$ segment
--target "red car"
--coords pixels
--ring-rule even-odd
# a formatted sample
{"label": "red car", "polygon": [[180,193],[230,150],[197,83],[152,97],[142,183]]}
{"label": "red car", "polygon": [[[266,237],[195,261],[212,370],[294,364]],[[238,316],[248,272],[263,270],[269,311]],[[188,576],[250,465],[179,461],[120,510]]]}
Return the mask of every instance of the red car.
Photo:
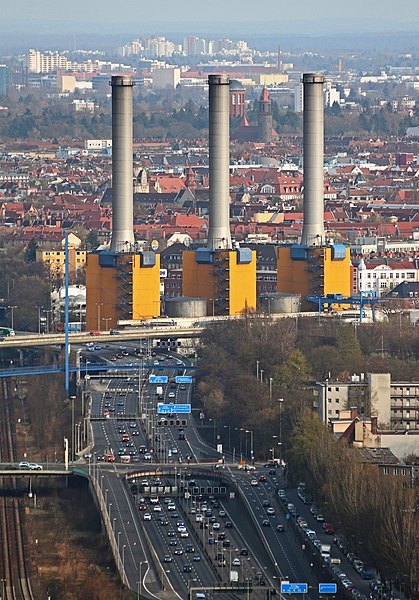
{"label": "red car", "polygon": [[325,522],[324,524],[323,522],[323,528],[325,532],[325,533],[330,534],[334,534],[335,532],[334,526],[330,523]]}
{"label": "red car", "polygon": [[90,335],[97,336],[101,335],[100,331],[92,331],[91,330]]}

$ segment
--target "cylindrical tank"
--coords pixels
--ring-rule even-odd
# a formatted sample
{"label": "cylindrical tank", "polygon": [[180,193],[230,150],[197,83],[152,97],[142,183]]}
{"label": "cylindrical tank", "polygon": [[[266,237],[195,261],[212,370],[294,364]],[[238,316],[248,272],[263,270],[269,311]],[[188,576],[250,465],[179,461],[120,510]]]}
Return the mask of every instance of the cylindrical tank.
{"label": "cylindrical tank", "polygon": [[112,92],[112,234],[110,250],[114,252],[126,252],[131,250],[134,243],[133,222],[133,79],[129,76],[112,76],[111,80]]}
{"label": "cylindrical tank", "polygon": [[203,298],[181,297],[165,300],[165,311],[168,316],[176,318],[190,318],[203,317],[207,316],[207,300]]}
{"label": "cylindrical tank", "polygon": [[268,314],[291,313],[301,312],[301,294],[291,294],[273,293],[271,294],[265,294],[262,296],[258,297],[258,307],[264,312]]}
{"label": "cylindrical tank", "polygon": [[316,73],[305,73],[303,77],[304,100],[303,105],[303,149],[304,171],[304,221],[302,235],[302,245],[317,246],[323,245],[325,240],[324,227],[324,176],[323,172],[324,164],[324,98],[323,93],[324,75]]}
{"label": "cylindrical tank", "polygon": [[229,77],[225,75],[210,75],[208,80],[209,86],[209,215],[208,248],[213,250],[220,249],[231,249],[231,241],[229,219],[230,204],[229,183]]}

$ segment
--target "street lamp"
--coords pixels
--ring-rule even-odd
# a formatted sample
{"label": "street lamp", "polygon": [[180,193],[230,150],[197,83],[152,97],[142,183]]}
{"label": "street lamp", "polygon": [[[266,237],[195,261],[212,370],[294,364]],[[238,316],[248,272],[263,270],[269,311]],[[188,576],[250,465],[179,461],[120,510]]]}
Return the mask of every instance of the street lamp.
{"label": "street lamp", "polygon": [[259,367],[260,361],[256,360],[256,375],[258,381],[259,379]]}
{"label": "street lamp", "polygon": [[143,585],[142,576],[142,566],[143,564],[147,565],[148,563],[148,561],[146,560],[144,561],[140,561],[139,566],[140,574],[140,578],[139,582],[137,582],[138,587],[137,590],[137,594],[138,600],[139,600],[140,597],[142,592],[142,583]]}
{"label": "street lamp", "polygon": [[231,453],[231,426],[229,425],[224,425],[223,428],[228,428],[228,445],[229,453]]}
{"label": "street lamp", "polygon": [[14,309],[18,308],[16,307],[18,306],[8,306],[5,308],[11,309],[11,328],[13,331],[14,327]]}
{"label": "street lamp", "polygon": [[98,302],[96,303],[97,309],[97,328],[99,332],[101,329],[100,325],[101,319],[101,308],[103,305],[103,303]]}
{"label": "street lamp", "polygon": [[260,371],[260,382],[263,383],[263,375],[264,371],[262,368]]}
{"label": "street lamp", "polygon": [[117,536],[117,541],[118,555],[119,553],[120,543],[120,539],[121,531],[118,531]]}
{"label": "street lamp", "polygon": [[75,435],[74,416],[74,412],[75,408],[74,405],[76,398],[76,396],[70,396],[71,408],[71,461],[72,465],[74,463],[75,445]]}
{"label": "street lamp", "polygon": [[271,376],[269,379],[269,397],[271,403],[272,401],[272,389],[273,379]]}
{"label": "street lamp", "polygon": [[125,569],[125,552],[126,544],[123,544],[122,549],[122,562],[123,572]]}
{"label": "street lamp", "polygon": [[279,451],[280,465],[282,468],[282,409],[281,411],[282,404],[284,400],[283,398],[279,398],[278,400],[279,404],[279,441],[278,443],[279,447]]}
{"label": "street lamp", "polygon": [[250,443],[250,450],[251,460],[254,461],[254,453],[253,436],[253,430],[246,430],[246,433],[250,433],[251,442]]}

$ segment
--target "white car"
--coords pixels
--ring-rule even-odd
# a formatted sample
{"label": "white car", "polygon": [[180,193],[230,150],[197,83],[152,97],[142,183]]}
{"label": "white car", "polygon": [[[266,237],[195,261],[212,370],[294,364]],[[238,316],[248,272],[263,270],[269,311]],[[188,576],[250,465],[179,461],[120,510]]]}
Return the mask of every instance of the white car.
{"label": "white car", "polygon": [[150,513],[144,513],[143,520],[146,521],[151,521],[151,517],[152,518]]}
{"label": "white car", "polygon": [[241,560],[237,557],[233,559],[232,564],[234,566],[241,566]]}
{"label": "white car", "polygon": [[252,479],[250,483],[251,486],[258,486],[259,484],[258,480],[254,479]]}

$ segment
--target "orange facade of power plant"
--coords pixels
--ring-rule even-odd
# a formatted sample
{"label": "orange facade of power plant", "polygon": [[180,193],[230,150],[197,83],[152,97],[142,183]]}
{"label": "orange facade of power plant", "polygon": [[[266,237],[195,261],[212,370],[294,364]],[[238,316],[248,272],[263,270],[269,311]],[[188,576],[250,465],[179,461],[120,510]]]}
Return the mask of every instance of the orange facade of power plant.
{"label": "orange facade of power plant", "polygon": [[277,285],[278,292],[294,294],[301,294],[302,300],[302,310],[315,310],[315,306],[305,300],[306,296],[315,296],[324,297],[330,294],[337,294],[347,297],[351,295],[350,256],[349,248],[339,245],[338,246],[312,247],[303,246],[279,247],[277,253],[278,264]]}
{"label": "orange facade of power plant", "polygon": [[256,253],[248,251],[246,261],[241,260],[240,250],[227,250],[213,251],[205,250],[201,253],[207,256],[201,257],[199,251],[184,251],[183,256],[183,295],[189,297],[199,297],[208,299],[208,314],[225,315],[239,315],[245,310],[254,310],[256,306]]}
{"label": "orange facade of power plant", "polygon": [[86,277],[87,281],[86,316],[86,330],[108,330],[117,326],[118,320],[149,318],[160,315],[160,256],[153,253],[154,259],[148,263],[142,254],[134,254],[90,253],[87,258]]}

